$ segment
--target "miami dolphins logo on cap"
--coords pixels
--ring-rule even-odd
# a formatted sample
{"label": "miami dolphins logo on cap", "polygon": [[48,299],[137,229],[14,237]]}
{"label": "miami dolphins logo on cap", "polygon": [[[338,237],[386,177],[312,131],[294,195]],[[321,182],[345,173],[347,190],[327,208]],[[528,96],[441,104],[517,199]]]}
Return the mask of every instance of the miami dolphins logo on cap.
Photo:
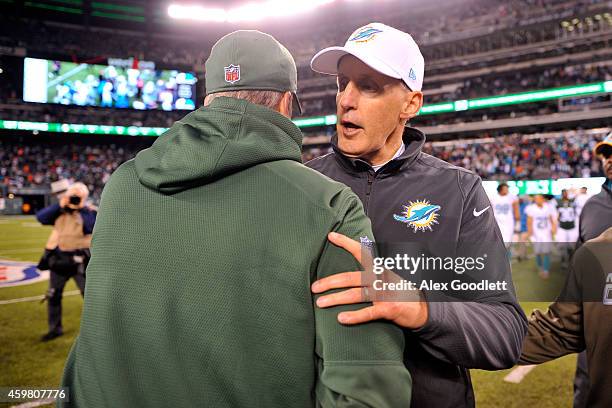
{"label": "miami dolphins logo on cap", "polygon": [[397,221],[404,223],[413,228],[415,233],[418,231],[432,230],[432,225],[437,224],[439,215],[438,212],[441,208],[441,206],[432,204],[426,200],[418,200],[414,202],[410,201],[409,205],[404,205],[404,211],[399,215],[394,214],[393,218]]}
{"label": "miami dolphins logo on cap", "polygon": [[357,30],[349,39],[349,41],[354,41],[359,43],[368,41],[374,38],[377,34],[382,32],[382,30],[367,26],[366,26]]}
{"label": "miami dolphins logo on cap", "polygon": [[233,84],[239,81],[240,79],[240,66],[231,64],[229,66],[225,67],[224,66],[225,77],[225,81],[231,84]]}

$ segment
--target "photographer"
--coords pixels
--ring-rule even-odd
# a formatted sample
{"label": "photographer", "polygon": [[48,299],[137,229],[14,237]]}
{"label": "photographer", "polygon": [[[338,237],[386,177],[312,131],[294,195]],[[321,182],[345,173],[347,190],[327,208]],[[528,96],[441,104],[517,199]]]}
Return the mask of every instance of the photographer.
{"label": "photographer", "polygon": [[50,269],[50,284],[46,298],[48,302],[48,316],[49,330],[47,334],[42,337],[41,341],[49,341],[63,334],[61,319],[61,304],[63,291],[67,281],[73,277],[83,296],[85,287],[85,270],[90,257],[91,236],[95,222],[97,211],[85,205],[89,193],[87,187],[82,183],[75,183],[69,187],[65,193],[60,196],[59,204],[54,204],[39,211],[36,215],[38,221],[44,225],[53,225],[54,227],[45,247],[45,252],[39,264],[38,268],[42,270]]}

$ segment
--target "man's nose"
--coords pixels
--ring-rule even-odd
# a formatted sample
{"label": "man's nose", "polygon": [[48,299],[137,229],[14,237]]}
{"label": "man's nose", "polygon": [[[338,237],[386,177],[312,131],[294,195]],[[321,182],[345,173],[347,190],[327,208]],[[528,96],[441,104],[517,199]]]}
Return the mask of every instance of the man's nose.
{"label": "man's nose", "polygon": [[341,108],[346,111],[357,108],[357,104],[359,96],[358,90],[352,81],[350,81],[342,92],[339,93],[339,99],[338,103]]}

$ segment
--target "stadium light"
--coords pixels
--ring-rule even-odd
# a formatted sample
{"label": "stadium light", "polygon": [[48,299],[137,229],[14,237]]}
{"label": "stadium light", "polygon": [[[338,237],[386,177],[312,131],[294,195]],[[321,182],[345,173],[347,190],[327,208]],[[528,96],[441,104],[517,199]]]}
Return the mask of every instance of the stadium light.
{"label": "stadium light", "polygon": [[217,22],[225,22],[227,18],[226,12],[224,9],[214,8],[205,8],[201,6],[192,6],[170,5],[168,9],[168,15],[173,18],[180,19],[193,19],[202,21]]}
{"label": "stadium light", "polygon": [[420,109],[420,114],[434,114],[438,113],[451,112],[455,110],[454,103],[452,102],[448,102],[450,103],[442,103],[427,105],[423,106],[421,110]]}
{"label": "stadium light", "polygon": [[[534,102],[558,99],[563,97],[580,96],[612,92],[612,81],[587,84],[497,96],[432,104],[423,106],[419,114],[423,115],[455,112]],[[137,136],[161,136],[168,128],[155,127],[117,126],[55,123],[0,120],[0,129],[65,133]],[[336,115],[327,115],[314,117],[295,119],[294,123],[301,128],[334,125],[337,121]]]}
{"label": "stadium light", "polygon": [[578,96],[601,93],[607,93],[612,92],[612,81],[565,87],[554,88],[543,90],[526,92],[497,96],[440,103],[423,106],[419,114],[422,115],[470,110],[525,103],[530,103],[548,100],[558,99],[563,97]]}
{"label": "stadium light", "polygon": [[294,0],[290,1],[282,0],[269,0],[261,3],[252,2],[230,9],[214,8],[210,8],[197,5],[185,5],[173,4],[168,7],[168,15],[173,18],[180,19],[190,19],[209,22],[228,22],[255,21],[269,18],[284,17],[304,13],[326,4],[331,3],[336,0]]}

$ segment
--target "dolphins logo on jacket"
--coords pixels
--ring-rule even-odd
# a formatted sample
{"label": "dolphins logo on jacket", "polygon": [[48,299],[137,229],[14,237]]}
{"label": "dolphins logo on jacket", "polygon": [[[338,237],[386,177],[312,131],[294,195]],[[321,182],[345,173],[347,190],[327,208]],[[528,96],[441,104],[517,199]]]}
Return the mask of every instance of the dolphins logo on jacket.
{"label": "dolphins logo on jacket", "polygon": [[438,211],[441,209],[441,206],[433,204],[426,200],[418,200],[414,202],[410,201],[409,205],[404,205],[404,210],[400,215],[394,214],[393,216],[395,220],[407,224],[408,227],[412,227],[415,233],[418,231],[432,230],[432,225],[437,224],[439,215]]}

